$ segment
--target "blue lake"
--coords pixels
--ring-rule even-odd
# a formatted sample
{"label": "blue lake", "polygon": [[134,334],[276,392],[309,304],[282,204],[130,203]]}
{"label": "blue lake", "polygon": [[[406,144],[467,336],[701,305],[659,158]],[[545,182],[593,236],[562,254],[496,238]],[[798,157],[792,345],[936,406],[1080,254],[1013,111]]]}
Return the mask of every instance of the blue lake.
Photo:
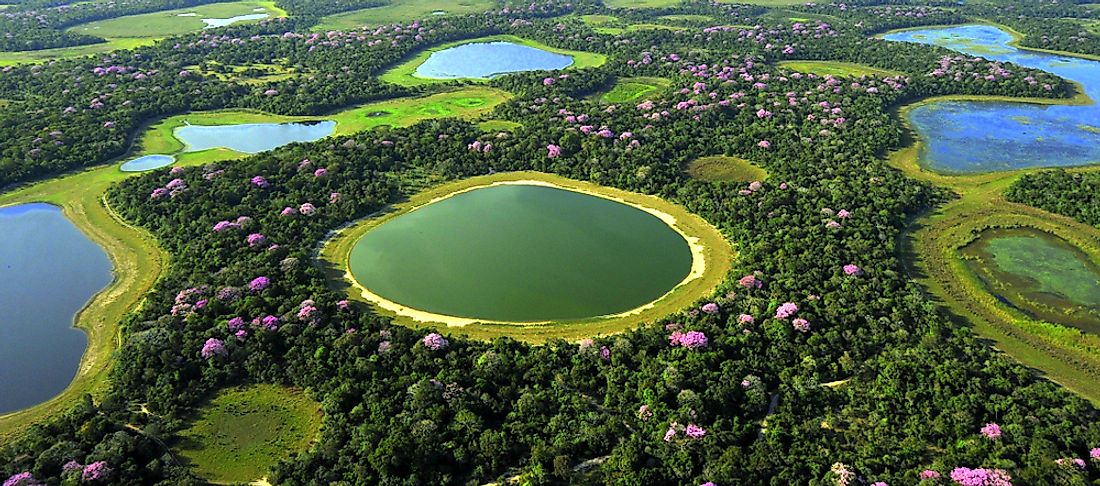
{"label": "blue lake", "polygon": [[255,153],[266,151],[294,142],[310,142],[326,137],[334,132],[336,125],[334,121],[327,120],[314,122],[274,124],[269,123],[259,124],[217,125],[211,126],[187,125],[176,129],[173,135],[186,145],[185,151],[199,151],[212,148],[223,147],[240,152]]}
{"label": "blue lake", "polygon": [[92,297],[112,281],[112,266],[105,252],[77,229],[55,206],[44,204],[24,204],[0,209],[0,317],[0,396],[0,415],[46,401],[59,393],[73,380],[87,345],[85,333],[73,327],[75,316]]}
{"label": "blue lake", "polygon": [[167,155],[154,154],[140,157],[131,160],[124,163],[120,166],[120,170],[126,172],[135,172],[146,171],[164,167],[173,163],[175,159],[171,156]]}
{"label": "blue lake", "polygon": [[427,60],[418,67],[415,73],[417,77],[446,79],[459,78],[491,78],[498,75],[516,72],[536,70],[553,70],[565,68],[573,63],[572,57],[514,43],[498,41],[494,42],[465,44],[432,53]]}
{"label": "blue lake", "polygon": [[[916,106],[909,112],[908,119],[924,143],[921,155],[922,164],[933,170],[950,173],[976,173],[1038,167],[1075,166],[1100,163],[1100,106],[1093,104],[1083,106],[1043,105],[1020,103],[943,101]],[[1091,100],[1100,99],[1100,62],[1014,48],[1007,44],[1013,40],[1011,35],[996,27],[984,25],[967,25],[956,27],[895,32],[885,35],[884,39],[942,46],[966,54],[1043,70],[1080,83]]]}

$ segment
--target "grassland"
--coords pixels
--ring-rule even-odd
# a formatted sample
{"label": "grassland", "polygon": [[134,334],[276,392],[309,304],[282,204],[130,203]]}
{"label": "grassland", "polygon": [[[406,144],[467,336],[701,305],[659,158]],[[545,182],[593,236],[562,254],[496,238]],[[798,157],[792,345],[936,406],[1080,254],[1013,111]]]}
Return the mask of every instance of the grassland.
{"label": "grassland", "polygon": [[698,216],[677,205],[653,196],[627,192],[538,172],[510,172],[470,178],[447,183],[438,183],[404,201],[340,230],[324,243],[317,262],[329,276],[333,288],[348,293],[350,299],[360,305],[372,305],[377,312],[394,317],[397,322],[416,327],[434,323],[430,321],[423,322],[371,304],[362,294],[362,289],[352,283],[348,262],[352,248],[362,235],[377,225],[436,199],[476,187],[510,181],[534,181],[552,184],[569,189],[587,192],[665,213],[675,219],[675,226],[688,236],[690,242],[700,247],[700,275],[683,283],[655,302],[631,314],[598,319],[545,323],[467,323],[450,328],[452,332],[479,339],[490,339],[504,335],[537,344],[555,338],[574,340],[599,335],[614,334],[695,305],[699,299],[709,296],[725,278],[735,253],[727,240],[718,230]]}
{"label": "grassland", "polygon": [[[1070,327],[1036,320],[1003,303],[990,293],[961,257],[960,250],[988,228],[1028,227],[1048,232],[1065,240],[1095,260],[1100,260],[1100,231],[1071,219],[1005,200],[1003,194],[1018,177],[1035,169],[965,175],[939,174],[920,165],[921,142],[915,141],[890,155],[889,162],[910,177],[950,188],[959,197],[916,220],[899,245],[904,248],[910,272],[923,287],[948,309],[951,316],[971,325],[979,335],[992,341],[1002,351],[1095,403],[1100,402],[1100,336],[1084,333]],[[1080,93],[1071,100],[1030,100],[984,97],[945,97],[921,101],[927,103],[945,100],[988,100],[1042,103],[1081,104],[1091,101]],[[897,114],[908,129],[905,114],[920,103],[901,108]],[[1076,171],[1100,170],[1096,167],[1068,169]]]}
{"label": "grassland", "polygon": [[[201,18],[226,18],[255,13],[254,9],[262,8],[272,17],[282,17],[287,15],[285,11],[279,8],[270,0],[241,0],[234,2],[208,4],[185,9],[169,10],[102,20],[70,27],[68,31],[104,38],[106,42],[88,45],[31,51],[9,52],[0,52],[0,66],[41,62],[52,59],[72,58],[100,54],[114,50],[127,49],[148,45],[169,36],[202,30],[206,25]],[[195,16],[179,16],[194,12]]]}
{"label": "grassland", "polygon": [[672,83],[668,79],[653,77],[634,77],[619,79],[611,89],[599,97],[601,101],[609,103],[628,103],[640,101],[656,94],[663,88],[667,87]]}
{"label": "grassland", "polygon": [[225,81],[230,81],[256,85],[283,80],[299,76],[304,73],[295,68],[279,64],[254,63],[246,64],[221,64],[214,61],[208,61],[202,65],[188,65],[183,68],[201,76],[216,78]]}
{"label": "grassland", "polygon": [[658,8],[675,6],[680,4],[680,0],[608,0],[604,2],[607,7],[615,9],[636,8]]}
{"label": "grassland", "polygon": [[[364,9],[324,17],[314,29],[318,31],[335,30],[351,30],[360,28],[364,26],[374,26],[393,23],[405,23],[438,15],[444,16],[470,14],[485,12],[494,8],[496,4],[491,0],[459,0],[455,2],[445,2],[437,0],[395,0],[384,6]],[[433,12],[444,12],[441,14],[433,14]]]}
{"label": "grassland", "polygon": [[[450,79],[439,79],[419,77],[415,72],[417,68],[435,52],[464,44],[505,41],[528,46],[559,54],[568,55],[573,58],[573,63],[566,70],[603,66],[607,59],[605,55],[594,53],[554,48],[537,42],[510,35],[495,35],[446,43],[421,51],[411,58],[382,74],[379,78],[384,81],[405,86],[415,86],[454,81]],[[487,81],[479,78],[468,78],[477,81]]]}
{"label": "grassland", "polygon": [[[74,26],[69,28],[69,32],[95,36],[110,39],[130,38],[147,39],[157,39],[201,30],[207,26],[201,19],[206,18],[216,18],[220,19],[259,13],[267,13],[269,18],[286,16],[286,12],[276,7],[274,1],[243,0],[234,2],[206,4],[188,8],[161,11],[102,20]],[[240,23],[258,22],[254,20]],[[265,9],[262,12],[255,9]]]}
{"label": "grassland", "polygon": [[319,434],[322,421],[321,406],[300,392],[277,386],[263,384],[224,390],[203,406],[198,417],[181,433],[175,448],[198,475],[214,483],[237,483],[261,479],[271,467],[292,452],[305,450]]}
{"label": "grassland", "polygon": [[869,76],[878,76],[882,77],[903,75],[904,73],[876,68],[860,64],[831,61],[785,61],[778,64],[779,67],[793,71],[804,73],[811,73],[821,75],[826,75],[850,77]]}
{"label": "grassland", "polygon": [[690,162],[686,171],[695,179],[714,182],[740,182],[763,181],[768,177],[768,172],[744,158],[724,156],[710,156],[698,158]]}

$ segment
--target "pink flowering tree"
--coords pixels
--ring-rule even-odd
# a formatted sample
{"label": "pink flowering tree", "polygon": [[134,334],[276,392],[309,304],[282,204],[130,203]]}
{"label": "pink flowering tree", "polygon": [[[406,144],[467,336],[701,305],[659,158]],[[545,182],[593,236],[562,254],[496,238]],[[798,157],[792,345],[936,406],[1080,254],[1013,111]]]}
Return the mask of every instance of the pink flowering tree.
{"label": "pink flowering tree", "polygon": [[425,336],[422,340],[423,345],[430,350],[435,351],[441,350],[447,347],[449,343],[444,337],[437,333],[432,332]]}

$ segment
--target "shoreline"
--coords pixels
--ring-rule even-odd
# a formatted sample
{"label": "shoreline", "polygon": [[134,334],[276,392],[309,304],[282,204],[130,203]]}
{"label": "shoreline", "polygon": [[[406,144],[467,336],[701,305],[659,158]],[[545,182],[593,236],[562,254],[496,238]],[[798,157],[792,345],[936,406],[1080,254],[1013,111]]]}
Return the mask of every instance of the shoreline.
{"label": "shoreline", "polygon": [[[594,190],[580,187],[571,187],[551,182],[532,179],[513,179],[466,187],[432,199],[404,211],[389,214],[384,220],[413,212],[427,206],[470,191],[505,185],[526,185],[566,190],[613,201],[630,206],[654,216],[682,237],[688,245],[693,260],[687,276],[674,286],[655,300],[620,313],[595,316],[578,320],[608,320],[632,316],[656,307],[658,303],[688,283],[704,276],[707,267],[704,247],[700,242],[700,238],[689,234],[680,227],[675,216],[648,206]],[[361,296],[373,305],[419,323],[438,323],[453,327],[462,327],[474,323],[517,326],[544,325],[559,321],[554,320],[532,321],[502,321],[441,314],[409,307],[381,296],[373,292],[355,278],[350,269],[350,250],[343,263],[344,277]],[[363,236],[357,234],[356,241]],[[577,321],[573,319],[564,322]]]}

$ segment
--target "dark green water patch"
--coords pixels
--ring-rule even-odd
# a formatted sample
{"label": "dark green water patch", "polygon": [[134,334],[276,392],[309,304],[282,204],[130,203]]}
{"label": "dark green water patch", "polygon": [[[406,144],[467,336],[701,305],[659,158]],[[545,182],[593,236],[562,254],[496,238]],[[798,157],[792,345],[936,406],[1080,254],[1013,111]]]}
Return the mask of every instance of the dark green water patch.
{"label": "dark green water patch", "polygon": [[350,255],[350,270],[358,282],[379,296],[414,309],[444,315],[488,320],[518,322],[582,319],[625,312],[658,299],[682,281],[690,272],[693,257],[687,242],[679,233],[652,214],[608,199],[562,189],[530,185],[499,185],[467,191],[401,215],[369,231],[357,242]]}
{"label": "dark green water patch", "polygon": [[977,274],[990,292],[1000,300],[1037,319],[1067,325],[1092,333],[1100,334],[1100,267],[1082,251],[1055,235],[1033,228],[1014,228],[1010,229],[994,229],[983,232],[980,238],[961,250],[968,267]]}

